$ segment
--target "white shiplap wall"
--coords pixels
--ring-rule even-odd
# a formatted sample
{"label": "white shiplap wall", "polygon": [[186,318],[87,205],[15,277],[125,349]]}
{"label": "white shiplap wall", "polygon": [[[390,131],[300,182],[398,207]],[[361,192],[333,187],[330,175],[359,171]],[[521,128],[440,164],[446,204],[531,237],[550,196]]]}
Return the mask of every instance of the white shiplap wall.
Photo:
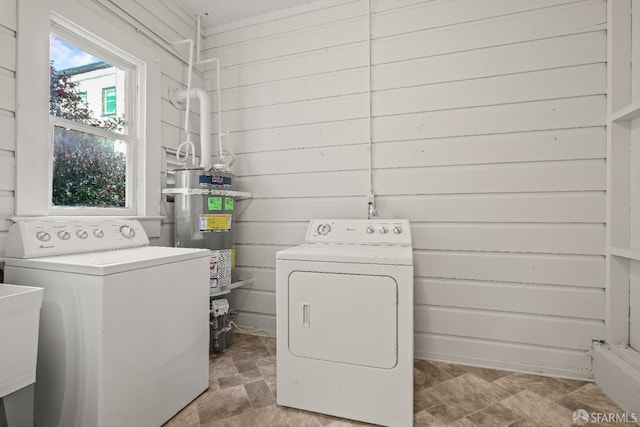
{"label": "white shiplap wall", "polygon": [[[512,0],[372,1],[372,86],[374,191],[381,216],[411,219],[415,267],[415,350],[418,357],[581,378],[590,378],[590,342],[604,338],[604,217],[605,211],[606,5],[604,0]],[[368,186],[367,0],[322,0],[303,7],[212,28],[205,33],[205,57],[220,57],[222,67],[223,130],[232,132],[225,142],[237,155],[236,173],[242,189],[254,192],[253,200],[239,203],[237,231],[239,272],[255,278],[253,286],[232,292],[240,325],[275,330],[275,252],[302,242],[307,222],[314,217],[365,218]],[[215,83],[215,70],[207,71],[206,80]]]}
{"label": "white shiplap wall", "polygon": [[14,168],[15,160],[15,101],[16,39],[16,0],[0,0],[0,7],[0,136],[0,258],[3,258],[8,230],[11,224],[9,217],[14,214],[15,180]]}
{"label": "white shiplap wall", "polygon": [[[100,1],[79,0],[79,2],[103,15],[106,22],[117,20],[109,11],[110,10],[136,25],[142,32],[137,32],[132,28],[130,37],[137,37],[146,42],[157,54],[162,66],[162,94],[157,94],[158,102],[162,102],[162,141],[149,141],[174,150],[185,137],[181,131],[184,121],[184,114],[169,103],[168,88],[183,87],[186,80],[186,64],[161,46],[169,47],[169,42],[195,37],[195,18],[186,14],[169,0],[153,1],[147,0],[102,2],[107,9],[99,7]],[[15,176],[14,163],[16,142],[15,131],[15,91],[16,39],[19,29],[16,28],[17,0],[0,0],[0,82],[0,160],[0,259],[4,256],[7,232],[11,224],[9,217],[14,214]],[[167,222],[164,226],[160,237],[152,243],[170,245],[172,241],[172,232],[171,223]],[[195,136],[194,141],[198,142],[199,124],[198,116],[194,115],[192,119]],[[202,85],[201,78],[197,72],[194,76],[194,84]],[[37,8],[42,2],[32,6]],[[151,38],[142,35],[149,34]]]}

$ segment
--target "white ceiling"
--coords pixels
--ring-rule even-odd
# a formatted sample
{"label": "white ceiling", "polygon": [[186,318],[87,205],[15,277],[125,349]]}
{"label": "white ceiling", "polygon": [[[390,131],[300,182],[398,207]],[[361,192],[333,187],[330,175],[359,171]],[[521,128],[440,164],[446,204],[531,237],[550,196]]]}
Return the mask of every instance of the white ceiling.
{"label": "white ceiling", "polygon": [[284,9],[311,3],[318,0],[177,0],[183,10],[193,16],[200,15],[201,19],[201,25],[206,28],[212,26],[231,22]]}

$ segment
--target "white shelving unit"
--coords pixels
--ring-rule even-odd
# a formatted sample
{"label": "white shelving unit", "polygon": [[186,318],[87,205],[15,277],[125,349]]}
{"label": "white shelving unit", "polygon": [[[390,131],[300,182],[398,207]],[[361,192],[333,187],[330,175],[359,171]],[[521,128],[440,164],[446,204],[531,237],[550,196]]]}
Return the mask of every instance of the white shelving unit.
{"label": "white shelving unit", "polygon": [[640,412],[640,327],[640,30],[640,0],[609,0],[608,5],[608,42],[607,155],[607,213],[606,289],[605,343],[595,346],[593,353],[593,376],[598,385],[627,412]]}
{"label": "white shelving unit", "polygon": [[234,282],[227,286],[223,286],[221,290],[217,292],[210,293],[211,298],[223,296],[229,294],[232,290],[242,286],[253,284],[254,280],[253,278],[242,278],[235,282]]}
{"label": "white shelving unit", "polygon": [[166,188],[162,190],[162,194],[191,194],[212,195],[216,195],[232,197],[236,198],[238,200],[244,200],[252,198],[253,193],[249,192],[244,192],[231,190],[211,189],[202,189],[180,188]]}

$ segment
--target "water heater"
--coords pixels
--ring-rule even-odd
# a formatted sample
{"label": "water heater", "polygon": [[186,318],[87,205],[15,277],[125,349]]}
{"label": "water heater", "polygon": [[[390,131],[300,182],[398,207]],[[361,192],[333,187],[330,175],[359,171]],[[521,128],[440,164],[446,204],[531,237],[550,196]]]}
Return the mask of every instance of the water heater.
{"label": "water heater", "polygon": [[175,171],[176,182],[175,189],[175,225],[174,229],[175,247],[204,248],[211,250],[210,269],[210,285],[212,294],[231,284],[232,276],[232,268],[235,268],[235,254],[233,232],[233,218],[235,199],[233,195],[235,176],[229,172],[215,171],[206,171],[202,169],[183,169]]}

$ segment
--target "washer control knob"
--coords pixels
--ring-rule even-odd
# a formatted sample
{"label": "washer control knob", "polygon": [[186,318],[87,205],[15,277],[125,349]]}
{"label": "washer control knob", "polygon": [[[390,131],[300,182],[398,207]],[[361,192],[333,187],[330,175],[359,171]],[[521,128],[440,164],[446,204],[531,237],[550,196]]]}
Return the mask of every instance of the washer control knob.
{"label": "washer control knob", "polygon": [[326,224],[321,224],[317,227],[317,231],[320,235],[324,236],[328,234],[331,230],[331,226],[330,225],[325,223]]}
{"label": "washer control knob", "polygon": [[367,226],[366,231],[367,234],[373,234],[375,232],[375,228],[372,226]]}
{"label": "washer control knob", "polygon": [[86,239],[88,236],[88,232],[85,230],[77,230],[76,233],[77,237],[81,239]]}
{"label": "washer control knob", "polygon": [[385,234],[389,231],[387,226],[381,226],[379,230],[381,234]]}
{"label": "washer control knob", "polygon": [[401,234],[403,230],[402,229],[400,226],[395,226],[393,229],[394,234]]}
{"label": "washer control knob", "polygon": [[36,234],[36,238],[41,241],[44,242],[46,242],[50,240],[51,236],[48,232],[44,231],[38,231]]}
{"label": "washer control knob", "polygon": [[135,237],[135,230],[129,226],[128,225],[124,225],[120,227],[120,231],[121,235],[128,239],[133,239],[131,238]]}
{"label": "washer control knob", "polygon": [[101,229],[95,229],[93,230],[93,234],[96,238],[100,238],[104,237],[104,231]]}
{"label": "washer control knob", "polygon": [[61,240],[69,240],[71,236],[69,232],[65,230],[62,230],[58,232],[57,235]]}

